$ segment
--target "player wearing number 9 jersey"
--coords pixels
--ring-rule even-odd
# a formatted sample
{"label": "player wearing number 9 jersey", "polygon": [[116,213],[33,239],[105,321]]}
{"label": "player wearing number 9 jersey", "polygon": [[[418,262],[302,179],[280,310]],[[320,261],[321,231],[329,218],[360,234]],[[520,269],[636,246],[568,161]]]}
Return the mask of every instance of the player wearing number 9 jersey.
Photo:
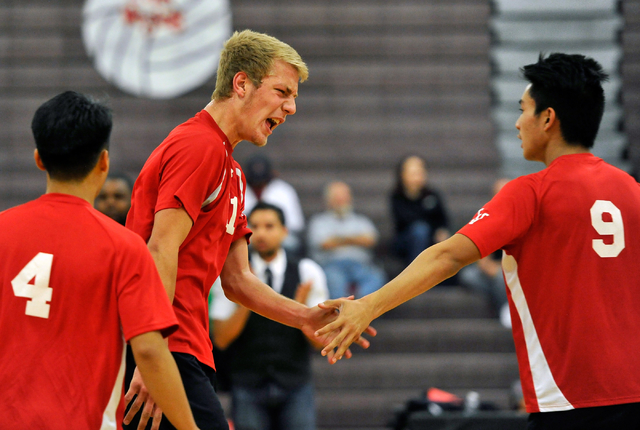
{"label": "player wearing number 9 jersey", "polygon": [[640,370],[640,292],[638,288],[640,247],[640,186],[631,176],[587,152],[560,156],[541,172],[512,180],[459,232],[472,240],[483,257],[503,248],[503,267],[512,315],[512,324],[526,404],[529,412],[547,412],[640,401],[640,378],[630,377]]}
{"label": "player wearing number 9 jersey", "polygon": [[108,109],[80,94],[68,91],[55,97],[42,105],[35,114],[32,125],[37,148],[35,158],[38,167],[47,171],[47,193],[38,199],[0,213],[0,384],[3,390],[0,405],[0,429],[120,429],[124,411],[123,392],[125,341],[129,342],[140,364],[143,375],[154,395],[162,405],[177,428],[196,429],[176,365],[162,337],[176,331],[177,322],[151,256],[140,238],[93,208],[92,204],[107,176],[109,166],[108,141],[111,129],[111,116]]}
{"label": "player wearing number 9 jersey", "polygon": [[[521,114],[516,123],[525,159],[544,163],[546,168],[539,172],[512,180],[462,228],[448,240],[427,249],[398,277],[376,292],[355,302],[344,302],[340,317],[326,329],[342,328],[347,320],[360,328],[388,310],[432,287],[465,266],[499,249],[503,250],[502,266],[507,286],[515,343],[530,429],[586,430],[597,429],[636,430],[640,422],[640,227],[640,187],[632,177],[591,154],[604,109],[604,93],[601,83],[607,76],[596,61],[580,55],[553,54],[523,68],[524,76],[529,82],[520,101]],[[348,345],[350,334],[359,330],[343,327],[341,336],[336,337],[325,349]]]}

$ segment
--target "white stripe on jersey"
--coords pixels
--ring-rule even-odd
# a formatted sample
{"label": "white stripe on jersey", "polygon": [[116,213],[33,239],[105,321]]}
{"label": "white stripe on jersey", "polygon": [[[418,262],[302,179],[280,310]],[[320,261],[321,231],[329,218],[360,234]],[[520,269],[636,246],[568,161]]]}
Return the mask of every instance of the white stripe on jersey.
{"label": "white stripe on jersey", "polygon": [[126,343],[123,337],[122,342],[122,355],[121,362],[114,386],[108,403],[103,415],[102,423],[100,429],[101,430],[112,430],[119,429],[116,420],[116,414],[121,398],[125,373],[126,357]]}
{"label": "white stripe on jersey", "polygon": [[226,170],[227,169],[223,170],[223,177],[220,184],[219,185],[213,192],[205,201],[201,206],[201,208],[203,208],[211,203],[216,200],[221,190],[221,188],[223,184],[226,177]]}
{"label": "white stripe on jersey", "polygon": [[512,299],[516,308],[522,324],[530,368],[540,412],[560,411],[574,409],[565,397],[557,385],[554,379],[541,346],[518,275],[518,264],[514,257],[507,254],[503,250],[502,265],[507,285],[510,290]]}

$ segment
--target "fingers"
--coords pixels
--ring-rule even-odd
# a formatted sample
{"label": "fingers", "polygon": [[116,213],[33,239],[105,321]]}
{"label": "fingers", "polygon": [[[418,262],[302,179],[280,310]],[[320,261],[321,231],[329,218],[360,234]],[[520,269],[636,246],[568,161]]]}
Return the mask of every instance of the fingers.
{"label": "fingers", "polygon": [[341,327],[342,323],[337,319],[336,320],[326,325],[315,332],[315,337],[320,337],[328,334]]}
{"label": "fingers", "polygon": [[132,384],[129,388],[129,389],[125,395],[124,399],[127,406],[129,402],[130,402],[137,393],[137,390],[134,390],[134,388]]}
{"label": "fingers", "polygon": [[[128,425],[140,409],[144,402],[141,398],[143,396],[139,395],[135,398],[135,399],[123,420],[124,423]],[[127,395],[131,392],[131,388],[127,394]]]}
{"label": "fingers", "polygon": [[377,331],[374,327],[370,326],[368,326],[365,330],[364,332],[369,335],[373,337],[374,337],[377,335]]}
{"label": "fingers", "polygon": [[355,340],[355,343],[359,345],[361,348],[365,349],[369,348],[370,344],[370,342],[365,338],[360,336],[359,338]]}
{"label": "fingers", "polygon": [[[334,363],[338,358],[336,357],[335,348],[339,346],[342,342],[342,341],[346,334],[340,332],[321,350],[321,355],[326,356],[330,359],[335,357]],[[330,360],[330,364],[331,362],[333,360]]]}
{"label": "fingers", "polygon": [[149,420],[154,414],[155,403],[148,397],[147,401],[146,401],[139,421],[138,430],[145,430],[147,424]]}
{"label": "fingers", "polygon": [[154,410],[152,422],[152,426],[150,430],[159,430],[159,426],[160,426],[163,415],[162,409],[160,407],[156,406]]}
{"label": "fingers", "polygon": [[346,353],[350,344],[354,341],[353,340],[352,336],[348,336],[340,343],[334,355],[334,358],[336,361],[341,359]]}
{"label": "fingers", "polygon": [[329,309],[339,309],[341,305],[341,300],[343,299],[331,299],[333,300],[328,300],[324,302],[318,304],[318,308],[319,307],[326,310]]}

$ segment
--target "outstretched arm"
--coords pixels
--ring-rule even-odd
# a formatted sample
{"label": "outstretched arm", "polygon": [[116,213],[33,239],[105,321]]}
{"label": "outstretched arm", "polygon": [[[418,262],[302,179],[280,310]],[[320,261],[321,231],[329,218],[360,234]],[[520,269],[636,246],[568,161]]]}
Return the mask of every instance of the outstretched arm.
{"label": "outstretched arm", "polygon": [[132,338],[130,342],[138,368],[143,377],[149,392],[172,424],[178,429],[192,430],[197,428],[186,396],[178,369],[172,356],[168,349],[165,341],[159,332],[148,332]]}
{"label": "outstretched arm", "polygon": [[[248,248],[245,239],[239,239],[232,243],[224,266],[221,275],[222,286],[226,296],[231,300],[265,317],[289,326],[300,329],[309,338],[318,340],[325,346],[334,335],[330,333],[323,335],[323,339],[316,339],[315,331],[324,326],[335,319],[336,315],[335,309],[322,309],[316,306],[311,308],[279,294],[262,282],[251,272],[248,261]],[[359,336],[351,340],[366,349],[369,345],[369,341]],[[375,333],[372,328],[366,331],[371,334]],[[350,355],[345,347],[346,356]]]}
{"label": "outstretched arm", "polygon": [[334,363],[342,357],[349,346],[370,324],[377,317],[422,293],[457,273],[461,268],[481,258],[480,252],[474,243],[464,235],[456,234],[454,236],[423,251],[403,272],[380,289],[358,300],[353,301],[341,299],[330,300],[319,306],[325,309],[339,309],[339,315],[336,320],[315,333],[320,336],[338,331],[332,341],[324,347],[322,354],[328,356],[330,363]]}

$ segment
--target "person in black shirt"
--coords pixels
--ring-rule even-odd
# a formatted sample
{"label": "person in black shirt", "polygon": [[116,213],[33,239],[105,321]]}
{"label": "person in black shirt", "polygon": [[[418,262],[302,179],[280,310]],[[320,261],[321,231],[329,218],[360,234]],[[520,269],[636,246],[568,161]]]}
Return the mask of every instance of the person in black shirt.
{"label": "person in black shirt", "polygon": [[435,190],[428,186],[428,174],[425,160],[417,155],[410,155],[403,158],[398,165],[396,172],[396,186],[391,196],[391,206],[393,219],[395,226],[395,235],[393,241],[393,252],[404,261],[407,265],[417,257],[423,250],[432,245],[446,239],[450,236],[447,213],[441,195]]}

